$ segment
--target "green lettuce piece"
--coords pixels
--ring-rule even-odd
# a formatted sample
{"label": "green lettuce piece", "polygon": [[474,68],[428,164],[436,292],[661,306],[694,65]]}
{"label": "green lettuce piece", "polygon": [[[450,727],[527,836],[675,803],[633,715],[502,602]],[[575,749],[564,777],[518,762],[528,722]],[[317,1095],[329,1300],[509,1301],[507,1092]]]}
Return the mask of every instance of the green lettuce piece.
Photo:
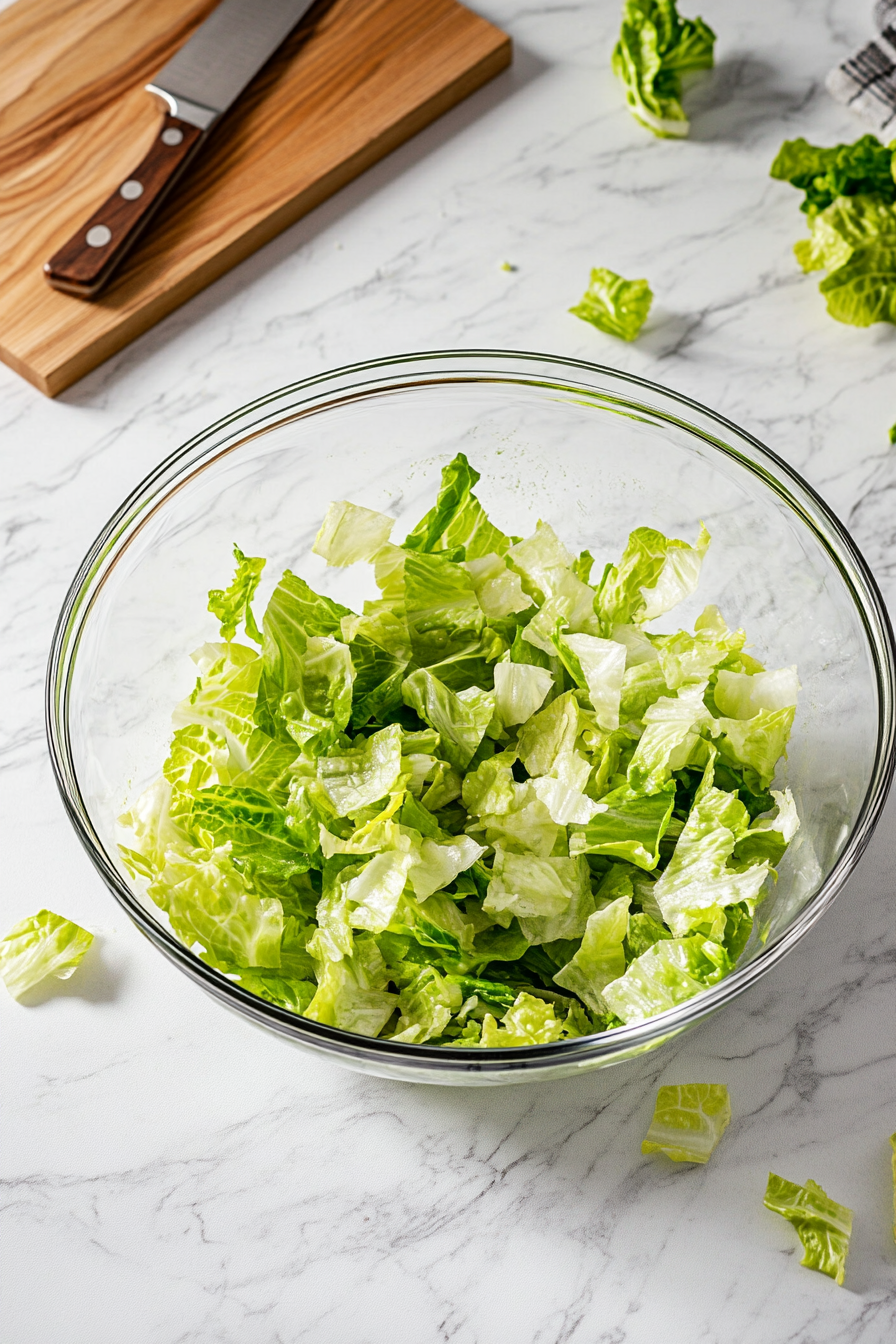
{"label": "green lettuce piece", "polygon": [[654,870],[659,860],[659,846],[671,819],[675,798],[674,790],[670,786],[650,796],[632,795],[626,785],[603,796],[600,802],[601,809],[588,824],[571,830],[569,842],[570,854],[596,854],[623,859],[646,871]]}
{"label": "green lettuce piece", "polygon": [[601,804],[594,801],[584,793],[591,774],[591,766],[588,761],[579,751],[561,751],[556,757],[548,774],[535,778],[532,783],[533,791],[546,808],[552,821],[563,826],[570,824],[588,824],[601,809]]}
{"label": "green lettuce piece", "polygon": [[381,933],[390,926],[406,884],[413,857],[410,850],[393,850],[379,853],[369,860],[356,875],[350,878],[345,886],[345,898],[349,906],[349,922],[352,927]]}
{"label": "green lettuce piece", "polygon": [[587,691],[598,725],[603,731],[610,732],[619,728],[620,708],[626,661],[626,648],[614,641],[583,633],[556,633],[553,641],[561,661],[577,686]]}
{"label": "green lettuce piece", "polygon": [[456,695],[426,669],[420,668],[404,681],[402,691],[403,701],[440,735],[440,750],[450,765],[461,771],[466,769],[480,744],[494,713],[494,694],[471,688]]}
{"label": "green lettuce piece", "polygon": [[529,780],[524,784],[516,786],[513,807],[497,814],[482,814],[477,827],[483,830],[487,844],[513,853],[548,858],[554,854],[562,828],[553,821],[547,808],[535,792],[534,781]]}
{"label": "green lettuce piece", "polygon": [[766,790],[773,780],[779,760],[784,756],[795,714],[793,705],[776,711],[761,710],[753,717],[747,720],[720,718],[715,721],[715,728],[720,734],[716,742],[721,758],[729,764],[744,768],[744,780],[757,793]]}
{"label": "green lettuce piece", "polygon": [[625,954],[623,945],[628,929],[628,914],[631,898],[631,882],[628,894],[619,897],[590,915],[578,951],[552,978],[557,984],[575,993],[595,1014],[607,1013],[607,1005],[602,993],[607,984],[617,980],[625,973]]}
{"label": "green lettuce piece", "polygon": [[804,273],[820,269],[834,271],[848,262],[854,254],[882,242],[896,243],[896,212],[892,203],[878,196],[840,196],[824,209],[809,218],[810,238],[799,240],[794,246],[794,253]]}
{"label": "green lettuce piece", "polygon": [[470,576],[479,605],[487,618],[498,619],[526,610],[532,606],[532,599],[524,592],[520,577],[509,567],[506,555],[491,552],[478,558],[465,560],[464,567]]}
{"label": "green lettuce piece", "polygon": [[630,342],[636,339],[647,318],[653,299],[653,294],[646,279],[628,280],[607,268],[592,268],[588,285],[580,301],[569,309],[570,313],[608,334]]}
{"label": "green lettuce piece", "polygon": [[316,983],[312,981],[300,980],[273,972],[256,969],[242,970],[227,974],[227,978],[249,992],[275,1005],[289,1010],[299,1015],[304,1015],[316,992]]}
{"label": "green lettuce piece", "polygon": [[852,1211],[831,1199],[818,1184],[810,1179],[802,1186],[770,1172],[764,1202],[766,1207],[792,1223],[804,1247],[803,1265],[827,1275],[842,1286],[852,1230]]}
{"label": "green lettuce piece", "polygon": [[558,757],[573,751],[579,729],[579,715],[578,706],[572,692],[566,692],[530,718],[521,728],[518,740],[518,751],[519,757],[530,776],[548,775]]}
{"label": "green lettuce piece", "polygon": [[[335,673],[336,668],[326,666],[326,655],[341,638],[341,620],[353,614],[348,608],[316,593],[302,580],[287,570],[271,597],[263,622],[262,670],[255,709],[255,722],[268,736],[284,741],[310,739],[315,718],[328,720],[335,736],[348,721],[347,713],[341,725],[325,711],[329,708],[342,714],[352,706],[350,693],[347,706],[339,692],[351,684],[351,663],[342,661],[337,685],[330,686],[328,673]],[[307,686],[306,654],[310,640],[319,641],[313,646],[312,661],[322,660],[322,666],[315,668],[311,684]],[[333,654],[332,663],[345,656]]]}
{"label": "green lettuce piece", "polygon": [[346,501],[339,501],[330,504],[312,548],[313,552],[325,559],[328,565],[345,567],[361,561],[372,561],[377,552],[388,542],[395,520],[383,514]]}
{"label": "green lettuce piece", "polygon": [[674,635],[662,638],[658,651],[658,660],[664,680],[670,690],[676,690],[687,684],[698,683],[705,685],[711,674],[733,655],[742,649],[746,636],[743,630],[729,631],[716,606],[706,608],[696,622],[694,635],[682,631]]}
{"label": "green lettuce piece", "polygon": [[454,882],[457,877],[473,865],[485,852],[486,847],[476,843],[469,835],[461,835],[440,841],[432,838],[423,838],[415,848],[413,861],[409,873],[409,881],[416,897],[423,900]]}
{"label": "green lettuce piece", "polygon": [[504,752],[495,755],[480,763],[476,770],[468,772],[463,781],[462,794],[464,805],[470,813],[475,815],[508,813],[517,807],[519,787],[514,781],[512,767],[516,756],[516,752]]}
{"label": "green lettuce piece", "polygon": [[563,544],[550,524],[539,521],[534,534],[529,538],[514,543],[510,548],[508,554],[515,570],[521,574],[525,584],[540,604],[553,596],[572,573],[573,556]]}
{"label": "green lettuce piece", "polygon": [[699,792],[667,866],[653,887],[653,895],[668,926],[676,936],[714,921],[725,906],[744,903],[751,911],[758,900],[769,871],[768,860],[752,863],[739,870],[728,866],[736,844],[749,831],[749,813],[736,796],[714,787]]}
{"label": "green lettuce piece", "polygon": [[282,905],[278,899],[256,895],[248,879],[234,867],[229,846],[192,846],[182,843],[168,846],[164,866],[149,887],[149,896],[167,913],[172,929],[188,948],[199,948],[199,954],[214,964],[229,967],[264,967],[279,968],[281,939],[284,925]]}
{"label": "green lettuce piece", "polygon": [[712,67],[715,34],[702,19],[682,19],[678,14],[674,0],[625,0],[620,38],[613,52],[612,69],[624,85],[628,107],[638,121],[657,136],[678,138],[688,136],[689,124],[681,104],[682,74]]}
{"label": "green lettuce piece", "polygon": [[824,295],[828,312],[836,321],[860,327],[866,327],[878,322],[896,323],[896,239],[887,239],[877,244],[855,251],[847,262],[831,272],[819,285],[819,291]]}
{"label": "green lettuce piece", "polygon": [[256,651],[235,643],[206,644],[191,656],[201,672],[193,693],[175,708],[171,719],[176,729],[193,725],[207,728],[225,741],[228,752],[228,770],[232,773],[247,769],[250,763],[249,745],[255,730],[254,712],[263,665],[262,659]]}
{"label": "green lettuce piece", "polygon": [[441,1035],[454,1013],[460,1009],[463,999],[459,986],[448,981],[432,965],[421,969],[409,985],[402,989],[399,995],[400,1016],[397,1029],[390,1039],[397,1041],[421,1043]]}
{"label": "green lettuce piece", "polygon": [[10,994],[17,999],[48,977],[67,979],[73,974],[93,940],[93,935],[73,922],[46,909],[42,909],[35,915],[18,922],[0,941],[0,976]]}
{"label": "green lettuce piece", "polygon": [[723,977],[730,968],[730,962],[723,947],[699,934],[657,942],[629,965],[623,976],[604,987],[603,995],[611,1011],[626,1024],[642,1021],[688,1000]]}
{"label": "green lettuce piece", "polygon": [[359,735],[349,747],[331,747],[328,755],[319,758],[317,764],[318,779],[337,816],[344,816],[370,805],[383,797],[392,790],[402,770],[400,725],[394,724],[367,737]]}
{"label": "green lettuce piece", "polygon": [[629,764],[627,775],[630,789],[636,793],[654,794],[669,782],[673,771],[685,767],[704,727],[710,723],[710,716],[704,705],[705,682],[695,685],[682,687],[674,697],[661,697],[644,712],[644,730]]}
{"label": "green lettuce piece", "polygon": [[540,857],[533,854],[522,855],[498,849],[483,907],[486,911],[523,917],[548,917],[564,914],[573,899],[585,885],[590,893],[587,862],[582,858]]}
{"label": "green lettuce piece", "polygon": [[316,993],[303,1014],[310,1019],[364,1036],[378,1036],[398,1007],[398,995],[384,989],[389,977],[385,962],[373,937],[360,937],[355,944],[351,955],[323,962],[319,973]]}
{"label": "green lettuce piece", "polygon": [[185,792],[192,792],[208,786],[230,782],[230,756],[226,739],[205,724],[189,724],[174,731],[168,757],[163,766],[163,776],[173,785]]}
{"label": "green lettuce piece", "polygon": [[549,670],[533,665],[508,661],[497,663],[494,668],[494,681],[497,713],[505,727],[521,724],[530,719],[540,708],[555,682]]}
{"label": "green lettuce piece", "polygon": [[250,606],[266,562],[264,558],[247,556],[234,544],[233,552],[237,563],[235,577],[227,590],[211,590],[208,595],[208,610],[221,622],[221,638],[229,642],[233,639],[240,624],[244,622],[247,635],[259,644],[263,641]]}
{"label": "green lettuce piece", "polygon": [[563,1028],[563,1022],[556,1019],[553,1004],[534,997],[526,992],[521,992],[510,1009],[504,1015],[500,1026],[489,1012],[483,1019],[481,1042],[483,1048],[510,1047],[550,1043],[559,1039]]}
{"label": "green lettuce piece", "polygon": [[703,559],[710,542],[710,535],[702,523],[696,546],[666,536],[652,528],[639,528],[631,533],[619,564],[608,567],[597,590],[595,607],[600,619],[601,633],[610,636],[617,625],[640,625],[666,613],[696,590]]}
{"label": "green lettuce piece", "polygon": [[287,810],[277,804],[267,793],[251,788],[239,788],[228,785],[214,785],[194,792],[184,816],[184,821],[210,833],[218,844],[229,843],[232,858],[251,862],[253,871],[287,878],[307,871],[311,860],[302,849],[295,832],[289,827]]}
{"label": "green lettuce piece", "polygon": [[480,638],[485,620],[469,573],[462,564],[455,563],[438,554],[408,552],[404,567],[406,616],[414,658],[419,665],[428,666],[465,651]]}
{"label": "green lettuce piece", "polygon": [[727,1087],[723,1084],[692,1084],[664,1086],[658,1090],[653,1120],[642,1144],[642,1153],[663,1152],[673,1161],[706,1164],[731,1120],[731,1108]]}
{"label": "green lettuce piece", "polygon": [[442,482],[436,504],[405,539],[404,548],[409,551],[436,552],[463,546],[467,562],[493,553],[504,554],[510,545],[509,539],[489,521],[481,505],[472,491],[481,474],[471,467],[464,453],[459,453],[442,471]]}
{"label": "green lettuce piece", "polygon": [[720,715],[733,719],[748,720],[763,710],[773,712],[796,706],[800,685],[795,666],[751,674],[740,673],[724,669],[719,671],[714,688],[713,697]]}
{"label": "green lettuce piece", "polygon": [[296,679],[292,688],[282,696],[279,709],[280,721],[291,738],[300,746],[311,752],[323,750],[336,740],[347,725],[351,716],[354,672],[349,647],[339,641],[328,637],[312,637],[307,642],[304,654],[295,664]]}
{"label": "green lettuce piece", "polygon": [[806,194],[800,209],[811,216],[823,211],[839,197],[862,195],[878,197],[885,203],[896,201],[896,181],[892,173],[893,148],[884,146],[874,135],[866,134],[851,144],[841,144],[827,148],[810,145],[804,138],[784,142],[771,167],[770,177],[788,182]]}

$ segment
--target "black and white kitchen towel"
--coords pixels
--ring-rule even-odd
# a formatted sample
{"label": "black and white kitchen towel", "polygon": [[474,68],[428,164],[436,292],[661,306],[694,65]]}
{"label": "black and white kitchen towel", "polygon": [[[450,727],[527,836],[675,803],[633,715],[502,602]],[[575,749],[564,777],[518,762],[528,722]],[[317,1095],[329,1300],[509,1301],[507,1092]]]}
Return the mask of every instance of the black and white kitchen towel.
{"label": "black and white kitchen towel", "polygon": [[890,132],[896,135],[896,0],[878,0],[875,9],[875,20],[879,31],[879,35],[830,72],[826,81],[827,89],[837,101],[849,107],[879,132]]}

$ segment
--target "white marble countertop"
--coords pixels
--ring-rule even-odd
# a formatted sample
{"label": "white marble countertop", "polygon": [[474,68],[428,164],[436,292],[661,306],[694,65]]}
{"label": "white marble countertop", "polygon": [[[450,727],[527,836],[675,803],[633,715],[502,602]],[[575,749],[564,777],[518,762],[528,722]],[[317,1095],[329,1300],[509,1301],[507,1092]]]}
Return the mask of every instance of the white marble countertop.
{"label": "white marble countertop", "polygon": [[[896,414],[896,329],[849,329],[827,318],[814,279],[800,276],[790,249],[803,230],[796,193],[767,174],[782,138],[853,139],[864,129],[823,92],[828,66],[871,33],[870,0],[682,0],[718,29],[718,72],[692,93],[693,133],[688,143],[658,142],[629,118],[607,64],[618,21],[616,0],[477,0],[516,40],[515,67],[52,403],[0,366],[3,525],[0,768],[4,927],[46,904],[103,932],[96,956],[58,994],[27,1010],[0,993],[5,1050],[3,1140],[6,1344],[392,1344],[770,1344],[880,1343],[896,1339],[896,1249],[891,1238],[888,1134],[896,1128],[896,931],[892,805],[866,858],[834,909],[762,984],[712,1020],[652,1057],[572,1081],[474,1092],[377,1082],[305,1056],[219,1010],[131,929],[80,850],[52,783],[42,724],[42,679],[53,621],[75,566],[113,507],[157,460],[200,428],[261,392],[339,363],[419,348],[490,346],[540,350],[614,364],[688,393],[751,430],[805,474],[850,527],[890,598],[896,584],[896,455],[886,438]],[[639,1152],[659,1082],[726,1081],[736,1118],[708,1168],[675,1167]],[[768,1168],[800,1181],[810,1176],[857,1213],[846,1288],[800,1267],[796,1236],[761,1205]],[[568,316],[594,264],[651,279],[657,304],[641,340],[628,347]]]}

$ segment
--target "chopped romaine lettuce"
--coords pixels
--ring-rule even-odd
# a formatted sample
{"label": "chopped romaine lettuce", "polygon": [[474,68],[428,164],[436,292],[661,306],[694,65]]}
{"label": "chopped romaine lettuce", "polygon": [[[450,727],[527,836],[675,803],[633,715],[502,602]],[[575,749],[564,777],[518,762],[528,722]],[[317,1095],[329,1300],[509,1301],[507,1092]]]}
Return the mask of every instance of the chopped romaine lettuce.
{"label": "chopped romaine lettuce", "polygon": [[852,1211],[831,1199],[818,1184],[810,1179],[802,1186],[770,1172],[764,1202],[766,1207],[792,1223],[804,1247],[803,1265],[830,1276],[839,1284],[843,1284],[852,1226]]}
{"label": "chopped romaine lettuce", "polygon": [[186,946],[242,990],[323,1024],[404,1044],[485,1048],[543,1044],[637,1022],[685,1001],[728,974],[750,938],[754,911],[800,822],[789,790],[768,790],[793,721],[799,684],[793,667],[767,672],[744,651],[746,635],[708,605],[691,631],[653,632],[649,624],[695,592],[709,536],[702,524],[695,544],[640,527],[629,536],[621,558],[596,569],[590,551],[572,552],[545,521],[522,540],[497,529],[472,491],[479,476],[462,453],[444,469],[439,499],[401,546],[388,541],[392,519],[344,500],[331,506],[314,547],[330,566],[369,561],[381,596],[356,614],[286,570],[265,611],[260,652],[234,640],[240,624],[257,636],[250,604],[264,563],[239,553],[232,586],[209,595],[224,640],[198,650],[196,689],[175,709],[173,740],[160,777],[122,816],[122,862]]}
{"label": "chopped romaine lettuce", "polygon": [[731,1109],[727,1087],[723,1084],[703,1084],[662,1086],[658,1091],[653,1119],[642,1145],[642,1153],[662,1152],[675,1162],[707,1163],[731,1119]]}
{"label": "chopped romaine lettuce", "polygon": [[715,34],[702,19],[682,19],[677,12],[675,0],[624,0],[621,34],[612,56],[612,68],[624,85],[629,109],[639,122],[658,136],[680,138],[688,135],[689,124],[681,104],[682,74],[712,68]]}
{"label": "chopped romaine lettuce", "polygon": [[36,914],[17,923],[0,942],[0,976],[10,994],[17,999],[48,977],[67,979],[73,974],[93,940],[93,935],[76,924],[44,908]]}
{"label": "chopped romaine lettuce", "polygon": [[653,294],[646,279],[627,280],[608,268],[592,268],[589,283],[580,301],[569,309],[570,313],[591,324],[606,333],[628,341],[636,340],[647,318],[653,299]]}

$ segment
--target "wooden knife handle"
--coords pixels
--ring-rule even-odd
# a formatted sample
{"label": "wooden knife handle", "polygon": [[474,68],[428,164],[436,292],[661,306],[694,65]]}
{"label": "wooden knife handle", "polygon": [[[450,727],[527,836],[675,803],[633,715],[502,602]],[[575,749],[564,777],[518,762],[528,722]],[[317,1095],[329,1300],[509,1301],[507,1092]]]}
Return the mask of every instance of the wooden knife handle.
{"label": "wooden knife handle", "polygon": [[45,278],[53,288],[88,299],[96,296],[135,241],[204,138],[205,131],[168,113],[149,151],[140,164],[87,221],[44,265]]}

